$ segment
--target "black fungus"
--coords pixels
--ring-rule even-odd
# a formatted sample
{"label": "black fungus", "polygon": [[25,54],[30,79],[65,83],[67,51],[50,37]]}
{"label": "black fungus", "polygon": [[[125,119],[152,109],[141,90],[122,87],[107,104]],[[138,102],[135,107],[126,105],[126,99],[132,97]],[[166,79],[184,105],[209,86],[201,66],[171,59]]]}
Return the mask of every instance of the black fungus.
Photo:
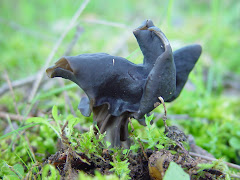
{"label": "black fungus", "polygon": [[161,30],[155,26],[151,20],[145,20],[142,25],[133,31],[144,57],[143,64],[135,64],[122,57],[114,56],[104,53],[83,54],[76,56],[65,56],[56,62],[54,66],[48,68],[46,71],[50,78],[61,77],[75,82],[87,95],[81,99],[78,108],[84,116],[89,116],[93,111],[93,119],[102,133],[106,131],[106,141],[111,142],[111,147],[120,146],[129,147],[128,132],[128,126],[129,118],[134,118],[144,125],[144,115],[149,113],[155,108],[154,104],[159,101],[158,97],[162,97],[166,102],[170,102],[178,97],[188,78],[189,73],[193,68],[201,53],[201,45],[192,45],[184,47],[174,52],[173,53],[169,42]]}

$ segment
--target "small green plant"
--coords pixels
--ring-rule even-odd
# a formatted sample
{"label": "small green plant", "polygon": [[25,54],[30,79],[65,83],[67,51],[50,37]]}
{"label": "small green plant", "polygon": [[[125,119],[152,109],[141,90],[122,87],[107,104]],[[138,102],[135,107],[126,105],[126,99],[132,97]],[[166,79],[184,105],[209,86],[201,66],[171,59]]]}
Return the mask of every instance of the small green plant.
{"label": "small green plant", "polygon": [[164,132],[157,127],[156,124],[151,124],[152,119],[153,121],[154,114],[150,115],[152,116],[145,116],[146,127],[145,127],[142,129],[137,130],[134,133],[133,139],[135,143],[129,148],[134,151],[135,151],[139,149],[139,140],[144,143],[144,148],[148,149],[159,148],[157,149],[162,149],[170,146],[171,145],[175,145],[174,141],[168,138],[164,133]]}
{"label": "small green plant", "polygon": [[226,180],[230,180],[230,171],[228,167],[224,161],[223,159],[220,159],[216,160],[211,162],[213,163],[203,164],[198,164],[199,169],[198,172],[198,174],[199,172],[201,176],[203,171],[203,170],[208,169],[212,169],[219,170],[221,172],[225,173],[224,175]]}
{"label": "small green plant", "polygon": [[53,106],[52,111],[52,115],[56,125],[54,125],[50,122],[53,120],[46,118],[40,117],[36,117],[30,118],[25,122],[29,123],[39,123],[45,125],[53,130],[58,137],[61,138],[61,129],[60,124],[61,116],[58,115],[58,110],[57,106]]}
{"label": "small green plant", "polygon": [[76,151],[83,152],[90,157],[92,153],[93,154],[98,155],[100,156],[102,154],[102,150],[105,145],[106,147],[104,140],[105,132],[104,134],[100,134],[96,135],[95,134],[93,127],[94,126],[90,126],[90,128],[88,132],[81,134],[76,133],[75,135],[76,136],[71,138],[71,142],[78,144]]}
{"label": "small green plant", "polygon": [[113,166],[113,168],[109,170],[113,172],[119,177],[121,178],[119,179],[123,179],[125,180],[130,179],[129,172],[130,174],[129,164],[127,156],[129,152],[129,150],[124,150],[116,148],[114,149],[112,147],[112,151],[113,149],[114,151],[113,160],[114,161],[109,163]]}
{"label": "small green plant", "polygon": [[110,163],[113,167],[113,168],[109,170],[112,171],[119,177],[121,178],[119,179],[125,179],[123,180],[131,179],[129,175],[130,171],[129,167],[128,169],[129,163],[127,158],[126,160],[120,161],[118,161],[114,160],[114,162],[110,162]]}
{"label": "small green plant", "polygon": [[[64,121],[62,117],[62,116],[58,114],[58,109],[56,105],[52,109],[52,114],[54,121],[55,125],[54,126],[48,118],[44,118],[36,117],[28,119],[27,122],[33,123],[31,122],[40,123],[44,127],[51,129],[60,139],[62,137],[61,134],[63,130],[66,136],[71,146],[78,152],[84,153],[86,155],[90,158],[94,153],[94,156],[101,156],[103,148],[107,148],[111,146],[110,142],[105,142],[104,139],[105,133],[101,134],[99,130],[97,126],[95,127],[99,133],[96,135],[94,131],[93,126],[91,126],[88,132],[80,134],[74,130],[74,126],[80,121],[79,118],[76,118],[71,115],[67,116]],[[114,161],[110,163],[113,167],[110,171],[113,171],[118,176],[124,179],[129,179],[129,173],[130,171],[128,167],[129,163],[127,157],[130,151],[131,150],[125,149],[126,150],[112,148],[110,149],[114,155]],[[49,165],[50,166],[44,166],[42,176],[48,179],[54,179],[59,177],[59,175],[56,171],[54,167]],[[65,120],[68,121],[67,126],[63,129],[62,128]],[[49,177],[49,171],[51,172]],[[81,178],[81,172],[79,176]],[[98,174],[99,178],[101,176]]]}

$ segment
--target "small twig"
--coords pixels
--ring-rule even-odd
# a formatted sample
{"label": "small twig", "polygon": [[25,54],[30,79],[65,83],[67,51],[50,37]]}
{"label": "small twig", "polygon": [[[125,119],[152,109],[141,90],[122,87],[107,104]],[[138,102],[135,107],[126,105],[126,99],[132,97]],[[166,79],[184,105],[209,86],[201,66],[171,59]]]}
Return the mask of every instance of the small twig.
{"label": "small twig", "polygon": [[79,17],[89,2],[89,0],[85,0],[76,12],[72,18],[69,24],[69,25],[65,26],[67,27],[63,33],[61,35],[57,42],[56,42],[54,47],[46,60],[45,64],[39,73],[35,82],[33,85],[32,90],[29,96],[28,100],[30,103],[33,99],[36,93],[43,78],[46,68],[48,67],[57,51],[61,44],[63,40],[68,33],[73,27]]}
{"label": "small twig", "polygon": [[24,136],[26,141],[28,145],[29,149],[30,150],[32,155],[35,161],[36,159],[36,157],[32,147],[28,138],[25,134]]}
{"label": "small twig", "polygon": [[64,131],[68,124],[68,122],[67,120],[61,130],[61,138],[64,145],[65,147],[66,143],[68,147],[70,145],[67,137],[66,136],[65,132]]}
{"label": "small twig", "polygon": [[[193,156],[202,158],[210,161],[214,161],[217,160],[217,159],[202,155],[192,152],[189,152],[190,155]],[[232,168],[240,170],[240,166],[232,163],[226,162],[224,162],[226,165]]]}
{"label": "small twig", "polygon": [[[169,114],[167,115],[168,119],[175,120],[194,120],[196,118],[201,121],[204,122],[208,122],[210,121],[206,118],[198,117],[192,117],[186,114]],[[156,117],[154,121],[155,122],[162,118],[164,115],[164,114],[159,113],[155,112],[153,113],[157,116]]]}
{"label": "small twig", "polygon": [[138,137],[138,141],[144,156],[147,161],[148,161],[148,158],[144,150],[144,148],[139,138]]}
{"label": "small twig", "polygon": [[16,174],[19,179],[23,179],[22,175],[11,166],[7,165],[10,170],[14,173]]}
{"label": "small twig", "polygon": [[[190,119],[192,118],[188,115],[186,114],[169,114],[167,115],[168,119],[180,120],[183,119],[183,120],[186,119]],[[154,113],[156,116],[156,118],[154,119],[158,120],[164,116],[164,114],[155,112]]]}
{"label": "small twig", "polygon": [[65,132],[64,131],[68,124],[68,122],[67,120],[61,130],[61,134],[64,134],[65,136]]}
{"label": "small twig", "polygon": [[64,167],[64,172],[67,172],[67,175],[68,179],[73,179],[72,174],[72,167],[71,162],[73,159],[73,152],[71,148],[72,147],[69,147],[66,152],[66,161]]}
{"label": "small twig", "polygon": [[0,118],[6,118],[6,120],[8,116],[11,120],[13,120],[22,121],[22,120],[30,118],[30,116],[26,117],[19,115],[8,113],[0,111]]}
{"label": "small twig", "polygon": [[81,26],[78,25],[76,28],[76,31],[74,36],[72,40],[68,46],[64,54],[64,56],[67,56],[71,54],[73,48],[76,44],[84,30]]}
{"label": "small twig", "polygon": [[232,174],[229,175],[233,178],[235,178],[240,179],[240,175]]}
{"label": "small twig", "polygon": [[165,128],[168,132],[169,130],[169,129],[166,123],[167,117],[167,112],[164,100],[162,97],[158,97],[158,98],[161,102],[163,104],[164,110],[164,114],[162,118],[164,123]]}
{"label": "small twig", "polygon": [[29,29],[25,28],[23,25],[17,24],[17,23],[13,21],[9,21],[9,19],[3,19],[1,16],[0,19],[0,23],[8,26],[15,30],[19,31],[27,35],[27,36],[31,36],[39,39],[50,40],[55,40],[55,38],[49,35],[46,35],[42,33]]}
{"label": "small twig", "polygon": [[9,87],[13,100],[15,111],[18,115],[20,115],[17,105],[14,91],[13,90],[11,82],[8,75],[6,71],[5,70],[5,74],[4,75]]}
{"label": "small twig", "polygon": [[[36,74],[29,77],[13,81],[12,82],[12,88],[19,88],[27,85],[31,85],[36,79],[37,75],[37,72]],[[7,83],[3,84],[0,88],[0,96],[1,96],[9,90],[9,87]]]}
{"label": "small twig", "polygon": [[125,24],[114,22],[109,21],[105,20],[97,19],[84,19],[80,21],[90,23],[96,24],[100,24],[102,25],[115,27],[119,28],[128,29],[128,28]]}
{"label": "small twig", "polygon": [[158,97],[158,98],[161,102],[163,104],[164,110],[164,116],[167,117],[167,112],[164,100],[162,97]]}
{"label": "small twig", "polygon": [[181,142],[175,141],[175,143],[176,143],[179,148],[180,146],[180,149],[185,153],[183,154],[189,155],[189,153],[182,144]]}

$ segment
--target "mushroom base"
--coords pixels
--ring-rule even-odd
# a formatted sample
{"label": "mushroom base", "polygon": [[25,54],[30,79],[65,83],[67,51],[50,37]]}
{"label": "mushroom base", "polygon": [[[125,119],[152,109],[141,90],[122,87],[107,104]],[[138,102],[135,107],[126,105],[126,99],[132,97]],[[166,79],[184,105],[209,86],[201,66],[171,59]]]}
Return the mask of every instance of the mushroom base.
{"label": "mushroom base", "polygon": [[[114,116],[108,113],[108,105],[105,104],[100,106],[93,108],[93,121],[96,122],[98,127],[100,131],[100,133],[102,133],[106,132],[105,141],[109,141],[111,143],[111,147],[120,147],[129,148],[130,146],[130,141],[128,137],[129,135],[128,130],[128,126],[130,114],[131,113],[127,112],[124,113],[119,116]],[[99,132],[98,131],[95,127],[95,133]]]}

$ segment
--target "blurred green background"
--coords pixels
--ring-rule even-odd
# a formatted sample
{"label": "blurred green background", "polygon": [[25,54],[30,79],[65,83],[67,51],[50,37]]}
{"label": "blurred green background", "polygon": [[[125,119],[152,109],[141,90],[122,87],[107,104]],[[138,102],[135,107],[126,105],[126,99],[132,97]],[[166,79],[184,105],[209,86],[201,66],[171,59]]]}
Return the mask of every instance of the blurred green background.
{"label": "blurred green background", "polygon": [[[136,63],[142,63],[142,54],[131,31],[140,25],[143,20],[150,19],[163,31],[169,40],[174,50],[192,43],[200,43],[203,48],[203,53],[190,76],[189,81],[178,99],[167,106],[169,116],[168,124],[176,125],[182,128],[186,134],[192,134],[195,138],[197,144],[211,153],[217,158],[223,157],[228,161],[240,164],[240,68],[239,63],[240,55],[239,51],[240,39],[240,1],[232,0],[201,0],[197,1],[187,0],[165,0],[161,1],[157,0],[124,0],[120,1],[104,0],[90,0],[77,22],[64,39],[54,57],[52,64],[63,55],[75,36],[78,28],[81,32],[76,44],[71,51],[71,55],[86,53],[104,52],[125,57]],[[57,0],[53,1],[41,0],[0,0],[0,91],[6,84],[6,74],[12,82],[34,76],[44,65],[46,60],[58,39],[67,27],[72,17],[83,2],[74,0]],[[83,120],[82,125],[88,127],[91,123],[91,118],[85,118],[78,112],[77,107],[80,99],[81,91],[70,83],[65,81],[65,88],[60,88],[57,80],[49,80],[44,73],[44,79],[33,101],[28,102],[28,97],[32,89],[32,83],[20,88],[14,88],[15,99],[10,91],[5,91],[0,96],[0,112],[5,114],[1,115],[0,128],[0,150],[0,158],[12,165],[21,162],[31,163],[28,155],[29,151],[22,147],[32,146],[39,162],[50,154],[56,153],[57,136],[50,129],[44,126],[36,126],[23,133],[19,130],[20,136],[6,136],[9,126],[16,129],[24,127],[24,121],[11,118],[6,118],[5,113],[16,114],[16,108],[21,116],[46,116],[54,105],[58,106],[63,117],[71,113],[64,99],[63,91],[67,90],[75,112]],[[155,110],[156,115],[163,112],[160,107]],[[162,122],[157,120],[157,125],[162,128]]]}

